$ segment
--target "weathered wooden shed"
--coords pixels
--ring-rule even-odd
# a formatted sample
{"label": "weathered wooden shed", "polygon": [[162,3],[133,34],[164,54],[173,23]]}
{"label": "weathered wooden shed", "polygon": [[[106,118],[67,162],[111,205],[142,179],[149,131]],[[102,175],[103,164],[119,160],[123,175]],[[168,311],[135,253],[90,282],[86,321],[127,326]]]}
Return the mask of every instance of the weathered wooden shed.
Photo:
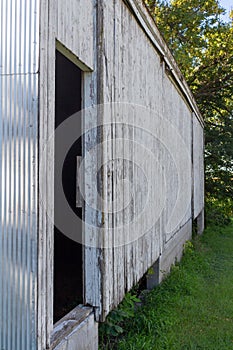
{"label": "weathered wooden shed", "polygon": [[0,13],[1,22],[0,83],[0,141],[0,212],[1,220],[0,243],[0,350],[96,349],[98,341],[98,322],[104,320],[109,311],[119,304],[127,291],[144,276],[152,266],[155,272],[146,279],[148,288],[160,282],[176,259],[180,259],[184,242],[191,238],[193,221],[197,219],[199,232],[203,231],[204,183],[203,156],[203,121],[190,91],[176,63],[143,2],[138,0],[1,0]]}

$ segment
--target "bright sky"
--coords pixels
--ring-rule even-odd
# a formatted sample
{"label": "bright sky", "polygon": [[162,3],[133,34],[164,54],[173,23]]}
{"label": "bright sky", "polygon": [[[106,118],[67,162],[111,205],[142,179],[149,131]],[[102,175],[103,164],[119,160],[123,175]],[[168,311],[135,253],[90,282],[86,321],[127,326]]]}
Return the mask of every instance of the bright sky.
{"label": "bright sky", "polygon": [[223,16],[223,18],[225,21],[229,21],[229,13],[232,8],[233,10],[233,0],[219,0],[220,5],[224,8],[226,9],[226,15]]}

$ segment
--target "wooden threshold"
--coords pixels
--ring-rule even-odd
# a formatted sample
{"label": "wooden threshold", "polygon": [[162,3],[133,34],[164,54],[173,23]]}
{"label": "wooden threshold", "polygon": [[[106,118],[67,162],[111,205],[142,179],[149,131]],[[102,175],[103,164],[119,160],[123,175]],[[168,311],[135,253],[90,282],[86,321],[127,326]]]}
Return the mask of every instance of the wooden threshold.
{"label": "wooden threshold", "polygon": [[76,307],[61,319],[57,322],[54,325],[54,326],[51,338],[51,350],[55,348],[61,341],[73,331],[73,329],[83,322],[93,311],[93,307],[88,307],[81,305],[79,305]]}

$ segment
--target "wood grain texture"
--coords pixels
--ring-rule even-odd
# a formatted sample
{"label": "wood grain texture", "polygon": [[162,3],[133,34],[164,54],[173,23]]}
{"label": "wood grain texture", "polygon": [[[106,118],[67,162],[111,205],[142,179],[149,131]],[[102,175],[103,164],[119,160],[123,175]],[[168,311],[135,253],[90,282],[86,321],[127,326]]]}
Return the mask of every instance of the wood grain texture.
{"label": "wood grain texture", "polygon": [[[115,123],[125,123],[124,113],[120,114],[116,112],[116,106],[112,105],[105,110],[104,117],[105,122],[109,122],[112,126],[105,129],[104,139],[110,141],[103,145],[104,159],[108,166],[103,175],[103,184],[105,189],[103,195],[106,205],[106,210],[118,202],[128,203],[130,195],[127,191],[127,187],[122,179],[129,179],[133,184],[139,183],[129,207],[127,204],[122,212],[105,216],[106,238],[110,247],[113,243],[113,248],[103,249],[103,266],[101,270],[102,290],[102,320],[122,299],[126,290],[130,289],[144,274],[147,270],[167,248],[175,238],[180,229],[191,219],[192,185],[192,164],[191,160],[192,146],[192,104],[189,99],[193,101],[187,86],[185,84],[180,88],[183,79],[179,78],[179,84],[167,68],[168,64],[159,55],[144,27],[135,20],[135,13],[132,13],[123,1],[117,1],[111,2],[103,1],[103,32],[101,64],[102,69],[101,76],[103,80],[103,96],[102,103],[117,102],[129,103],[135,105],[129,108],[134,115],[134,123],[142,128],[135,128],[128,125],[121,128]],[[136,162],[136,155],[139,150],[139,158],[144,166],[145,173],[153,175],[153,164],[149,164],[144,160],[147,156],[145,149],[138,149],[124,141],[131,138],[134,142],[140,142],[154,153],[156,160],[169,176],[166,180],[166,204],[156,224],[147,232],[143,232],[144,222],[149,222],[153,216],[153,211],[163,194],[155,181],[150,184],[151,188],[147,188]],[[123,234],[125,239],[130,238],[132,242],[121,247],[116,244],[122,239],[118,237],[117,226],[123,225],[139,213],[145,200],[145,194],[153,192],[156,187],[157,198],[149,198],[150,206],[142,222],[137,228],[137,232],[130,232],[130,226],[126,225]],[[178,227],[167,233],[165,228],[178,197],[179,185],[177,178],[177,172],[186,173],[186,198],[188,202],[186,208],[178,203],[176,210],[181,219]],[[159,130],[158,134],[165,140],[169,141],[174,151],[173,155],[168,153],[165,145],[155,138],[152,143],[143,129],[147,126],[156,123],[156,116],[164,118],[167,124],[167,130]],[[184,153],[184,147],[189,157],[190,163],[179,161],[177,171],[173,156],[178,157]],[[138,104],[152,110],[150,115],[138,112]],[[170,65],[175,64],[160,36],[159,43],[171,60]],[[131,164],[115,158],[119,154],[125,159],[130,155]],[[197,144],[203,132],[200,122],[200,135],[195,134]],[[201,118],[195,106],[194,119]],[[121,145],[117,141],[118,137],[123,140]],[[185,89],[188,94],[188,99],[184,93]],[[175,65],[177,75],[180,73]],[[171,123],[174,128],[168,128]],[[133,239],[134,234],[139,239]],[[149,23],[156,28],[154,23]],[[176,128],[177,134],[173,134]]]}
{"label": "wood grain texture", "polygon": [[62,0],[57,1],[53,0],[51,3],[51,7],[54,7],[53,18],[55,25],[56,38],[64,45],[71,50],[74,55],[82,62],[83,62],[92,69],[94,66],[94,56],[93,47],[94,37],[93,33],[94,29],[93,16],[93,0],[70,0],[68,4]]}
{"label": "wood grain texture", "polygon": [[[39,108],[39,123],[40,127],[39,134],[39,162],[43,159],[43,166],[40,170],[39,175],[39,190],[40,194],[39,203],[38,248],[38,339],[38,349],[45,349],[50,347],[53,327],[53,220],[54,211],[53,209],[54,187],[54,146],[50,144],[49,149],[44,149],[54,132],[55,112],[55,58],[56,42],[60,41],[59,51],[66,51],[67,58],[72,53],[72,62],[75,58],[75,62],[84,72],[84,82],[83,86],[85,99],[84,107],[89,107],[96,103],[96,73],[92,75],[89,72],[96,68],[96,59],[94,60],[96,53],[95,29],[94,27],[96,18],[95,7],[95,1],[89,0],[78,0],[70,1],[68,4],[63,1],[47,1],[41,0],[40,35],[40,73],[39,96],[40,105]],[[99,295],[100,287],[96,288],[96,281],[100,277],[96,276],[98,256],[96,249],[90,249],[85,254],[87,258],[84,260],[85,271],[93,270],[95,274],[92,279],[94,285],[89,282],[86,283],[86,290],[96,291],[99,301]],[[86,301],[90,301],[92,306],[96,304],[93,292],[91,300],[87,291]]]}
{"label": "wood grain texture", "polygon": [[84,307],[80,305],[74,309],[66,315],[54,325],[51,342],[52,344],[52,349],[56,347],[61,341],[73,331],[75,327],[76,327],[86,319],[92,312],[93,311],[91,307]]}
{"label": "wood grain texture", "polygon": [[[57,39],[64,50],[68,50],[84,71],[83,92],[83,109],[84,107],[83,132],[103,122],[109,125],[98,129],[94,128],[84,135],[83,140],[84,155],[99,142],[103,141],[100,152],[95,151],[94,163],[84,159],[84,187],[85,197],[90,205],[84,204],[83,247],[84,303],[94,306],[96,320],[104,320],[109,311],[121,301],[125,294],[144,274],[147,270],[170,246],[182,229],[191,220],[192,184],[192,164],[180,158],[184,151],[191,157],[192,151],[192,133],[195,142],[193,158],[196,179],[194,185],[194,205],[196,214],[203,203],[203,170],[201,166],[203,159],[203,122],[192,96],[179,70],[153,21],[148,14],[142,1],[72,0],[68,4],[61,0],[47,2],[42,0],[40,75],[40,153],[54,126],[54,58]],[[53,246],[53,228],[41,205],[39,219],[39,286],[40,294],[38,300],[38,341],[42,350],[50,344],[50,337],[53,326],[52,322]],[[185,196],[189,203],[185,209],[181,198],[177,206],[177,212],[181,219],[178,226],[169,231],[165,228],[179,195],[179,171],[187,181]],[[53,195],[53,150],[51,148],[44,171],[48,181],[42,185],[49,195],[44,198],[46,204]],[[97,180],[92,168],[102,164],[106,164],[101,170],[101,180],[98,188],[103,200],[100,208],[96,211],[90,208],[98,205],[98,194],[93,194],[92,189]],[[160,215],[154,224],[150,225],[154,218],[156,209],[162,205],[164,195],[166,199]],[[143,212],[143,216],[135,227],[128,224]],[[160,174],[166,184],[165,190],[154,174]],[[87,109],[98,104],[104,104],[104,108],[93,111]],[[149,161],[149,153],[153,154],[153,161]],[[151,178],[150,182],[146,182],[146,177]],[[119,226],[125,227],[119,232]],[[142,212],[146,204],[147,210]],[[192,117],[194,128],[192,132]],[[122,103],[121,110],[118,103]]]}

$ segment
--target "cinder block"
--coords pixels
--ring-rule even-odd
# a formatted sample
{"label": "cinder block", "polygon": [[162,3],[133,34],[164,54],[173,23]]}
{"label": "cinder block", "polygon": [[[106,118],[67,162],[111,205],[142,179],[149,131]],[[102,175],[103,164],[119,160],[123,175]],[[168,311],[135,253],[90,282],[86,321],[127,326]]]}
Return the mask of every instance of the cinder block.
{"label": "cinder block", "polygon": [[150,269],[149,269],[147,274],[146,277],[146,288],[149,290],[151,290],[159,284],[160,282],[159,278],[160,274],[160,259],[159,257]]}
{"label": "cinder block", "polygon": [[204,208],[197,217],[197,234],[201,235],[203,233],[204,229]]}
{"label": "cinder block", "polygon": [[191,239],[192,235],[192,222],[191,220],[183,226],[167,244],[165,244],[164,250],[161,255],[159,261],[159,284],[163,279],[170,271],[171,266],[177,261],[180,261],[182,257],[184,245],[186,241]]}

